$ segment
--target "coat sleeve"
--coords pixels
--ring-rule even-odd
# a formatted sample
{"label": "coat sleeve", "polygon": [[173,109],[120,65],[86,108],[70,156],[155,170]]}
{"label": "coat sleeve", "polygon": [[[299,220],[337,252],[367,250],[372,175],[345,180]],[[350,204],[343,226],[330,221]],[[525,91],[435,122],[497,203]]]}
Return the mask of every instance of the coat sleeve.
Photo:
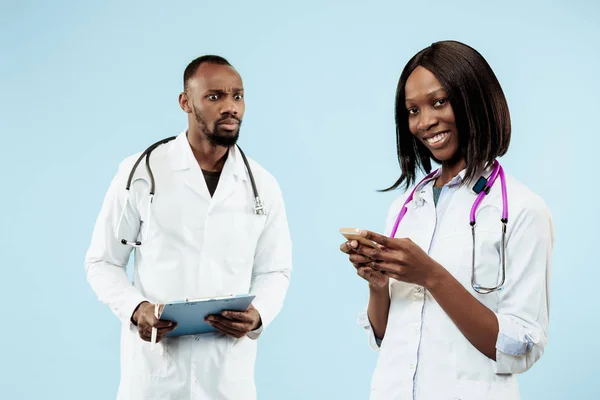
{"label": "coat sleeve", "polygon": [[[141,302],[146,300],[139,290],[132,285],[126,273],[126,268],[132,250],[131,246],[120,243],[120,239],[137,240],[140,228],[140,216],[138,212],[137,197],[134,190],[125,191],[126,183],[130,169],[133,163],[126,160],[120,166],[108,189],[94,227],[90,244],[85,257],[85,266],[87,279],[93,290],[101,302],[109,306],[113,313],[124,323],[129,323],[134,311]],[[122,220],[118,231],[121,214]]]}
{"label": "coat sleeve", "polygon": [[497,374],[514,374],[527,371],[543,354],[547,341],[549,318],[549,293],[552,251],[554,244],[554,231],[552,219],[549,211],[540,199],[536,204],[528,207],[515,218],[514,227],[506,245],[506,279],[504,287],[499,293],[498,310],[496,314],[499,326],[499,332],[496,345],[496,357],[495,370]]}
{"label": "coat sleeve", "polygon": [[272,177],[273,181],[271,190],[273,199],[267,211],[267,218],[264,229],[259,237],[255,253],[250,292],[256,295],[253,304],[260,314],[262,321],[262,326],[257,330],[248,334],[249,338],[256,339],[260,334],[274,319],[282,308],[289,284],[292,268],[292,245],[282,193],[276,181]]}

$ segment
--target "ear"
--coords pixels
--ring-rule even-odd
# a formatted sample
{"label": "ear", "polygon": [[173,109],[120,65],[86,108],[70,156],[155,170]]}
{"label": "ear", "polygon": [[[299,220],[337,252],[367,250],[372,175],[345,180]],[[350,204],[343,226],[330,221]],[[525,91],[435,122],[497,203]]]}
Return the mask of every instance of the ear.
{"label": "ear", "polygon": [[185,91],[180,93],[178,100],[180,106],[183,111],[189,114],[192,112],[191,105],[190,105],[188,96],[186,92]]}

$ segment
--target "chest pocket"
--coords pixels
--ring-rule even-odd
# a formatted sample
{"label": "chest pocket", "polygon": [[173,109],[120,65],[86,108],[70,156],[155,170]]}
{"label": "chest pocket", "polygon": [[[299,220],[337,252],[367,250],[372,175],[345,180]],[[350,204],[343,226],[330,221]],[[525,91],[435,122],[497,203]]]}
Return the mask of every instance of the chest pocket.
{"label": "chest pocket", "polygon": [[266,216],[254,214],[252,207],[249,201],[240,201],[246,199],[240,199],[231,197],[228,201],[214,209],[207,217],[206,226],[205,243],[208,254],[217,259],[223,259],[234,262],[252,262],[258,241],[266,222]]}
{"label": "chest pocket", "polygon": [[151,214],[151,235],[161,235],[179,243],[184,243],[193,246],[198,245],[198,239],[203,233],[205,222],[206,211],[208,207],[208,200],[192,192],[186,187],[169,182],[163,182],[162,192],[156,194],[152,205]]}

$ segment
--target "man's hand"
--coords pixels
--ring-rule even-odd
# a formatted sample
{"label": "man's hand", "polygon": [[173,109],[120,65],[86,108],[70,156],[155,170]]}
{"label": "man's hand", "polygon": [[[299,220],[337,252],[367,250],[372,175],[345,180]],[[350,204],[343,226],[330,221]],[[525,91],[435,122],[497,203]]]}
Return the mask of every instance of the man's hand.
{"label": "man's hand", "polygon": [[[133,321],[137,324],[139,336],[145,341],[150,342],[151,340],[152,328],[157,328],[157,334],[156,341],[157,343],[168,333],[177,327],[177,324],[170,321],[163,321],[156,318],[154,312],[155,305],[148,302],[142,302],[132,316]],[[159,316],[162,311],[164,305],[159,305]]]}
{"label": "man's hand", "polygon": [[229,336],[236,338],[241,338],[250,332],[259,328],[262,324],[261,318],[259,312],[255,309],[253,305],[250,305],[246,311],[242,312],[228,311],[224,311],[219,315],[212,315],[207,317],[205,321],[221,332]]}

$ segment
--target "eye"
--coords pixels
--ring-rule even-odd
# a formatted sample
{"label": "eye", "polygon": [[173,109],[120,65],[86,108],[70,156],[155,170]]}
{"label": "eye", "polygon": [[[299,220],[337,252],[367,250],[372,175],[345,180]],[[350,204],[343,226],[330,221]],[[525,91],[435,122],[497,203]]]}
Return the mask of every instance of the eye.
{"label": "eye", "polygon": [[205,97],[211,101],[215,101],[219,99],[219,96],[216,94],[211,94]]}
{"label": "eye", "polygon": [[434,107],[439,107],[443,106],[447,103],[447,99],[443,98],[441,99],[439,99],[434,102]]}
{"label": "eye", "polygon": [[238,101],[243,99],[243,94],[239,93],[234,95],[234,99]]}
{"label": "eye", "polygon": [[407,111],[409,115],[416,115],[418,111],[418,109],[413,107],[414,108],[408,108]]}

